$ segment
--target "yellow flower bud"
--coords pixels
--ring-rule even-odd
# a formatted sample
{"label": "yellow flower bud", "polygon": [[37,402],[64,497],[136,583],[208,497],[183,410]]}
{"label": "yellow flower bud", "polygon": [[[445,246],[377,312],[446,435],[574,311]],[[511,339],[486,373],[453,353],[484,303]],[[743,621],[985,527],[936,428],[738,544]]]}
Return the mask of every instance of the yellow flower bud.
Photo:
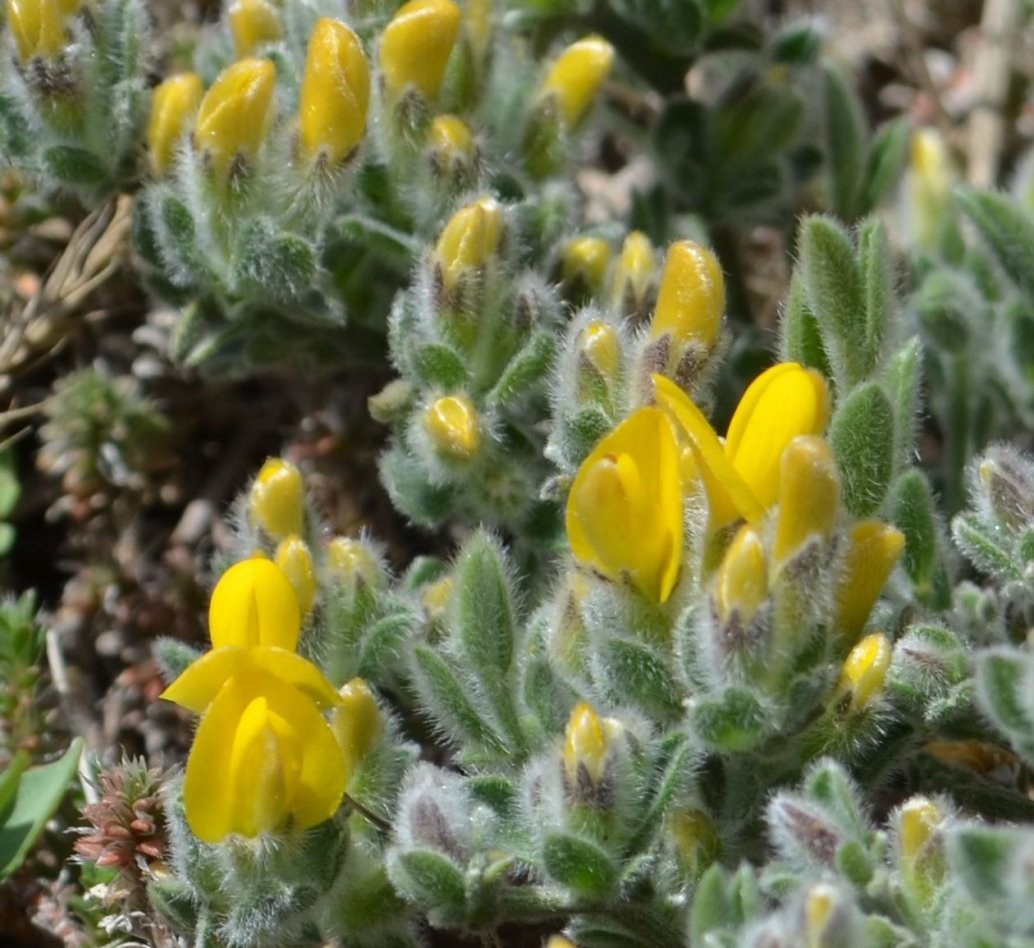
{"label": "yellow flower bud", "polygon": [[604,379],[614,379],[619,371],[622,352],[618,334],[614,327],[602,322],[596,321],[587,326],[582,332],[581,337],[580,352]]}
{"label": "yellow flower bud", "polygon": [[341,704],[335,709],[331,724],[332,730],[344,756],[346,773],[351,776],[381,734],[383,726],[380,712],[374,695],[368,684],[362,678],[354,678],[340,689]]}
{"label": "yellow flower bud", "polygon": [[648,407],[637,410],[600,441],[578,469],[566,506],[566,527],[573,554],[613,581],[628,580],[655,604],[668,601],[680,571],[683,540],[683,514],[678,451],[671,425],[661,410]]}
{"label": "yellow flower bud", "polygon": [[576,42],[563,51],[549,72],[541,90],[541,97],[555,102],[561,118],[569,126],[576,125],[589,108],[610,71],[613,59],[614,50],[610,43],[598,36],[589,36]]}
{"label": "yellow flower bud", "polygon": [[241,163],[253,163],[273,121],[276,69],[268,59],[243,59],[226,68],[204,96],[199,109],[194,137],[196,148],[206,156],[221,178],[237,171]]}
{"label": "yellow flower bud", "polygon": [[63,11],[59,0],[7,0],[7,22],[11,30],[21,61],[26,63],[33,58],[52,59],[59,53],[66,43],[66,36],[63,26]]}
{"label": "yellow flower bud", "polygon": [[573,710],[566,728],[563,755],[564,768],[568,783],[573,789],[587,785],[594,787],[599,786],[604,777],[610,743],[606,728],[592,707],[584,702],[579,702]]}
{"label": "yellow flower bud", "polygon": [[338,808],[345,789],[346,773],[342,752],[323,716],[309,697],[272,673],[245,666],[226,681],[216,694],[200,724],[187,762],[183,793],[187,821],[197,838],[215,844],[231,834],[253,837],[285,829],[303,830],[329,819]]}
{"label": "yellow flower bud", "polygon": [[466,159],[470,159],[474,156],[475,142],[473,134],[468,126],[456,115],[437,115],[432,121],[428,131],[428,145],[433,151],[448,155],[458,155]]}
{"label": "yellow flower bud", "polygon": [[410,85],[416,87],[427,101],[433,103],[437,98],[458,32],[461,16],[460,8],[451,0],[411,0],[398,10],[383,32],[380,51],[380,63],[387,98],[392,102],[396,102]]}
{"label": "yellow flower bud", "polygon": [[236,0],[229,6],[228,17],[236,55],[238,59],[250,56],[262,45],[278,41],[282,35],[281,25],[274,7],[264,0]]}
{"label": "yellow flower bud", "polygon": [[249,515],[253,523],[260,527],[273,539],[279,540],[288,535],[302,533],[304,518],[304,484],[300,471],[291,462],[278,458],[270,458],[264,463],[251,487],[248,500]]}
{"label": "yellow flower bud", "polygon": [[881,633],[873,633],[865,638],[852,649],[844,663],[841,679],[841,686],[852,690],[851,706],[855,710],[862,710],[882,687],[892,656],[892,649],[885,635]]}
{"label": "yellow flower bud", "polygon": [[356,151],[365,133],[370,94],[370,73],[369,64],[358,36],[342,22],[322,17],[317,23],[309,42],[299,106],[299,147],[303,162],[310,164],[321,158],[332,164],[343,162]]}
{"label": "yellow flower bud", "polygon": [[467,40],[476,62],[482,63],[488,52],[492,37],[493,29],[493,5],[492,0],[467,0],[464,23]]}
{"label": "yellow flower bud", "polygon": [[765,551],[760,535],[748,525],[743,525],[726,551],[719,569],[714,595],[717,615],[724,622],[728,621],[735,611],[742,623],[749,623],[768,595],[768,569]]}
{"label": "yellow flower bud", "polygon": [[193,73],[184,73],[167,78],[153,92],[151,112],[147,133],[147,139],[152,170],[156,176],[164,175],[174,164],[176,146],[192,124],[202,97],[202,85],[200,77]]}
{"label": "yellow flower bud", "polygon": [[822,434],[829,417],[829,389],[821,375],[796,363],[779,363],[758,376],[743,395],[732,418],[724,446],[700,410],[675,383],[661,375],[653,375],[656,400],[671,414],[689,441],[709,500],[711,529],[715,530],[741,517],[756,525],[778,497],[782,453],[790,442],[799,435]]}
{"label": "yellow flower bud", "polygon": [[718,854],[719,842],[712,820],[704,813],[696,809],[682,809],[674,812],[669,820],[671,836],[675,844],[676,857],[680,866],[685,873],[693,877],[698,877],[714,860]]}
{"label": "yellow flower bud", "polygon": [[326,560],[331,579],[351,587],[361,583],[373,588],[379,587],[383,578],[383,570],[376,557],[362,541],[346,537],[336,537],[327,545]]}
{"label": "yellow flower bud", "polygon": [[853,641],[864,625],[890,574],[904,550],[905,537],[899,530],[879,521],[869,520],[856,523],[851,529],[840,580],[835,593],[836,610],[834,624],[847,641]]}
{"label": "yellow flower bud", "polygon": [[279,543],[275,558],[276,565],[282,570],[294,589],[302,616],[306,616],[311,612],[317,592],[317,583],[312,555],[306,543],[298,535],[291,535],[286,537]]}
{"label": "yellow flower bud", "polygon": [[912,229],[917,245],[930,251],[937,246],[945,217],[951,201],[951,191],[957,178],[946,142],[934,127],[915,130],[911,141],[910,172],[908,178],[908,204],[911,214]]}
{"label": "yellow flower bud", "polygon": [[430,122],[427,139],[427,155],[431,168],[435,175],[444,180],[453,191],[468,185],[474,178],[478,159],[478,148],[473,132],[461,119],[453,115],[438,115]]}
{"label": "yellow flower bud", "polygon": [[611,255],[610,245],[604,239],[593,237],[581,237],[572,241],[564,251],[562,266],[562,278],[568,282],[579,282],[591,293],[596,293],[602,287]]}
{"label": "yellow flower bud", "polygon": [[423,426],[437,450],[444,456],[457,461],[468,461],[478,454],[481,442],[481,428],[477,410],[469,399],[461,395],[440,397],[426,409],[423,416]]}
{"label": "yellow flower bud", "polygon": [[545,945],[545,948],[577,948],[577,946],[571,941],[562,935],[554,934],[549,937]]}
{"label": "yellow flower bud", "polygon": [[902,858],[910,863],[914,863],[926,847],[942,818],[941,810],[930,800],[920,795],[910,799],[901,807],[899,819],[899,845]]}
{"label": "yellow flower bud", "polygon": [[829,937],[828,927],[836,909],[839,899],[837,891],[833,886],[827,883],[818,883],[808,891],[805,902],[805,926],[808,942],[808,948],[819,948],[819,946],[832,945],[833,941]]}
{"label": "yellow flower bud", "polygon": [[840,495],[839,477],[834,456],[827,442],[822,438],[811,435],[801,435],[790,442],[784,450],[781,458],[778,512],[773,552],[776,563],[784,563],[800,551],[805,544],[814,538],[824,542],[831,535],[839,513]]}
{"label": "yellow flower bud", "polygon": [[82,5],[82,0],[58,0],[58,6],[63,16],[67,17],[71,16],[79,11]]}
{"label": "yellow flower bud", "polygon": [[640,231],[634,231],[626,237],[614,271],[611,292],[612,305],[633,313],[639,311],[646,297],[656,266],[654,249],[648,237]]}
{"label": "yellow flower bud", "polygon": [[655,338],[669,334],[676,361],[689,344],[697,344],[707,350],[713,348],[718,336],[725,307],[725,291],[724,278],[717,257],[707,248],[688,240],[673,243],[668,251],[661,279],[656,306],[651,324],[651,335]]}
{"label": "yellow flower bud", "polygon": [[498,251],[504,228],[504,212],[502,206],[492,198],[485,197],[465,205],[453,215],[440,234],[435,250],[435,260],[445,289],[451,293],[462,281],[480,274]]}
{"label": "yellow flower bud", "polygon": [[267,559],[256,557],[235,564],[222,575],[213,592],[209,610],[210,635],[214,649],[234,645],[247,648],[259,645],[275,646],[291,651],[295,650],[300,635],[301,615],[297,595],[290,581],[281,568]]}
{"label": "yellow flower bud", "polygon": [[421,601],[424,608],[431,617],[439,617],[443,615],[451,599],[454,586],[454,581],[452,577],[447,576],[427,587],[422,594]]}

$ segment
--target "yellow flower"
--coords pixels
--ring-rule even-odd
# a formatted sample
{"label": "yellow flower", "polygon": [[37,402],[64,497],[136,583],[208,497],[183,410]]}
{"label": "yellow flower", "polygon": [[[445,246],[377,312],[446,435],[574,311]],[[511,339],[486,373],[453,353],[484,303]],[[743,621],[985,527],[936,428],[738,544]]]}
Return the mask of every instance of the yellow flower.
{"label": "yellow flower", "polygon": [[712,529],[717,529],[741,517],[754,524],[760,521],[765,511],[775,503],[779,493],[781,456],[788,444],[799,435],[820,434],[825,428],[829,414],[828,387],[820,374],[795,363],[780,363],[766,370],[746,390],[732,418],[724,445],[699,409],[675,383],[660,375],[653,375],[656,399],[675,419],[687,438],[709,499]]}
{"label": "yellow flower", "polygon": [[584,702],[579,702],[573,710],[566,728],[563,753],[564,768],[570,786],[577,789],[585,780],[592,786],[598,786],[603,780],[610,743],[606,727],[591,706]]}
{"label": "yellow flower", "polygon": [[656,266],[654,249],[648,237],[640,231],[633,231],[626,237],[614,271],[611,290],[611,300],[613,305],[627,312],[638,312],[647,294]]}
{"label": "yellow flower", "polygon": [[270,458],[265,461],[253,483],[248,497],[248,507],[251,521],[260,527],[275,541],[302,531],[304,518],[304,485],[301,473],[295,465],[281,458]]}
{"label": "yellow flower", "polygon": [[580,280],[588,291],[594,293],[602,286],[611,255],[611,248],[607,241],[594,237],[580,237],[572,241],[567,247],[564,253],[562,267],[562,276],[565,281]]}
{"label": "yellow flower", "polygon": [[462,395],[442,397],[433,402],[425,411],[423,417],[424,428],[437,450],[446,457],[459,461],[469,460],[478,454],[481,441],[481,429],[477,410],[468,398]]}
{"label": "yellow flower", "polygon": [[434,257],[444,288],[451,293],[463,280],[475,277],[480,274],[498,251],[504,228],[504,214],[502,206],[492,198],[486,197],[469,203],[455,213],[441,232],[435,248]]}
{"label": "yellow flower", "polygon": [[723,622],[728,621],[735,612],[743,624],[749,622],[768,596],[768,567],[763,543],[759,534],[750,525],[743,525],[725,553],[718,571],[714,595],[717,615]]}
{"label": "yellow flower", "polygon": [[540,94],[542,99],[554,101],[561,117],[568,126],[576,125],[592,103],[599,89],[609,73],[613,60],[614,50],[610,43],[598,36],[588,36],[576,42],[563,51],[548,73]]}
{"label": "yellow flower", "polygon": [[316,666],[295,653],[300,633],[301,618],[296,593],[284,572],[270,560],[256,557],[235,564],[222,575],[213,592],[209,610],[210,634],[213,648],[190,665],[163,693],[162,697],[198,713],[203,713],[227,680],[246,670],[272,673],[324,708],[338,703],[338,695]]}
{"label": "yellow flower", "polygon": [[345,760],[331,730],[311,699],[272,672],[245,666],[229,678],[215,696],[201,722],[187,762],[183,794],[187,821],[197,838],[214,844],[233,833],[248,837],[289,829],[303,830],[331,818],[340,804],[347,780]]}
{"label": "yellow flower", "polygon": [[905,536],[898,530],[878,520],[859,521],[851,528],[840,581],[835,594],[836,610],[834,624],[847,641],[853,641],[863,627],[891,572],[904,550]]}
{"label": "yellow flower", "polygon": [[156,176],[164,175],[174,164],[176,146],[193,121],[202,97],[202,85],[200,77],[193,73],[184,73],[167,78],[153,92],[151,112],[147,133],[147,140],[152,168]]}
{"label": "yellow flower", "polygon": [[811,435],[802,435],[790,442],[782,453],[776,530],[773,551],[775,561],[781,564],[790,559],[815,537],[822,542],[832,534],[840,510],[840,484],[834,456],[827,442],[822,438]]}
{"label": "yellow flower", "polygon": [[342,22],[322,17],[317,23],[309,42],[299,106],[299,142],[302,161],[311,164],[321,157],[332,164],[338,164],[353,154],[364,137],[370,96],[370,73],[369,64],[358,36]]}
{"label": "yellow flower", "polygon": [[251,56],[259,46],[279,40],[282,35],[280,23],[275,10],[266,0],[236,0],[229,7],[228,15],[235,52],[238,59]]}
{"label": "yellow flower", "polygon": [[268,133],[273,117],[276,69],[270,60],[253,58],[240,61],[224,69],[201,101],[195,132],[195,143],[198,150],[207,155],[220,177],[225,177],[238,168],[239,162],[252,163]]}
{"label": "yellow flower", "polygon": [[380,64],[387,96],[390,102],[396,102],[409,86],[416,87],[427,101],[434,102],[437,98],[458,32],[461,16],[460,8],[451,0],[411,0],[398,10],[383,32],[380,51]]}
{"label": "yellow flower", "polygon": [[276,551],[275,560],[276,564],[288,579],[295,592],[302,616],[307,616],[311,610],[315,600],[317,584],[313,559],[307,544],[298,535],[289,535],[280,542]]}
{"label": "yellow flower", "polygon": [[865,638],[852,649],[844,664],[841,679],[841,686],[852,691],[852,709],[859,710],[865,707],[882,687],[892,656],[891,645],[883,633],[873,633]]}
{"label": "yellow flower", "polygon": [[615,582],[626,578],[656,604],[667,602],[679,574],[683,537],[683,514],[677,445],[670,423],[662,411],[648,407],[637,410],[600,441],[579,468],[566,505],[566,527],[573,554]]}
{"label": "yellow flower", "polygon": [[361,762],[382,732],[382,720],[375,696],[367,683],[362,678],[354,678],[340,689],[341,704],[334,710],[331,727],[344,757],[347,772],[351,775]]}
{"label": "yellow flower", "polygon": [[715,255],[707,248],[688,240],[673,243],[668,250],[650,330],[654,338],[669,334],[676,364],[688,345],[695,343],[710,351],[716,342],[725,308],[725,286],[721,267]]}
{"label": "yellow flower", "polygon": [[58,0],[7,0],[7,19],[21,60],[25,63],[35,57],[51,59],[59,53],[66,43],[61,4]]}

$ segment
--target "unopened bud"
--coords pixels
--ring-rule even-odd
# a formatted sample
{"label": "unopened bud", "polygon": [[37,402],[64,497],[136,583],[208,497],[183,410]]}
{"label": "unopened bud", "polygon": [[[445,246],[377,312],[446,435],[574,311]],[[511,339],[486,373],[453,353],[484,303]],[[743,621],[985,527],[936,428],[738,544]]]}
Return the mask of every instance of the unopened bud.
{"label": "unopened bud", "polygon": [[613,60],[614,50],[610,43],[598,36],[590,36],[576,42],[563,51],[549,72],[541,90],[541,98],[555,102],[560,116],[568,126],[576,125],[588,110],[610,70]]}
{"label": "unopened bud", "polygon": [[377,558],[365,543],[357,539],[339,536],[334,538],[327,546],[326,559],[328,578],[333,582],[343,585],[350,590],[361,584],[373,588],[379,587],[384,577],[383,570]]}
{"label": "unopened bud", "polygon": [[437,450],[448,458],[465,462],[478,454],[481,442],[481,429],[477,410],[469,399],[462,395],[441,397],[434,402],[424,411],[423,422],[424,428]]}
{"label": "unopened bud", "polygon": [[341,703],[334,711],[331,726],[345,759],[346,773],[351,776],[383,731],[381,715],[374,695],[368,684],[362,678],[354,678],[343,686],[339,692]]}
{"label": "unopened bud", "polygon": [[229,7],[228,16],[236,57],[240,59],[253,55],[261,45],[278,41],[282,35],[281,25],[275,9],[267,0],[236,0]]}
{"label": "unopened bud", "polygon": [[485,197],[467,204],[454,214],[442,231],[436,245],[434,257],[443,285],[448,292],[453,292],[462,281],[479,278],[498,251],[504,229],[504,214],[502,206],[492,198]]}
{"label": "unopened bud", "polygon": [[270,458],[264,463],[252,485],[249,496],[249,514],[253,523],[259,526],[274,540],[280,540],[289,535],[302,533],[304,517],[304,486],[302,476],[297,467],[284,459]]}
{"label": "unopened bud", "polygon": [[11,30],[21,60],[24,64],[36,57],[47,60],[52,59],[59,53],[66,43],[67,38],[63,26],[63,12],[59,0],[7,0],[7,22]]}
{"label": "unopened bud", "polygon": [[472,131],[461,119],[454,115],[439,115],[434,118],[429,127],[427,140],[429,157],[432,168],[436,174],[453,182],[462,182],[471,178],[475,167],[477,156],[477,145]]}
{"label": "unopened bud", "polygon": [[202,85],[200,77],[193,73],[184,73],[167,78],[153,92],[150,119],[147,132],[147,140],[152,169],[157,177],[163,175],[173,166],[177,145],[192,125],[202,96]]}
{"label": "unopened bud", "polygon": [[564,251],[562,266],[562,276],[565,282],[578,285],[590,295],[597,293],[602,287],[611,255],[610,245],[604,239],[593,237],[581,237],[572,241]]}
{"label": "unopened bud", "polygon": [[397,102],[408,87],[415,87],[427,101],[433,103],[437,98],[457,35],[461,17],[460,8],[451,0],[411,0],[399,9],[383,32],[380,51],[380,64],[387,96],[391,102]]}
{"label": "unopened bud", "polygon": [[640,312],[647,297],[656,267],[654,248],[647,236],[639,231],[634,231],[626,237],[619,257],[614,268],[611,291],[611,303],[626,313],[635,314]]}
{"label": "unopened bud", "polygon": [[610,743],[606,727],[591,706],[581,701],[573,709],[566,728],[563,755],[563,763],[568,785],[580,796],[591,795],[591,791],[603,782]]}
{"label": "unopened bud", "polygon": [[881,633],[873,633],[865,638],[852,649],[844,663],[841,680],[842,687],[849,688],[852,693],[851,707],[855,710],[862,710],[881,689],[892,658],[891,646],[886,636]]}
{"label": "unopened bud", "polygon": [[673,812],[669,824],[672,838],[675,843],[676,858],[683,872],[691,878],[698,878],[714,861],[718,854],[719,842],[712,820],[702,811],[695,809],[684,809]]}
{"label": "unopened bud", "polygon": [[714,594],[717,615],[724,622],[729,621],[735,612],[742,623],[748,623],[764,602],[768,594],[768,571],[767,560],[761,536],[751,526],[743,525],[726,551],[719,569]]}
{"label": "unopened bud", "polygon": [[979,484],[994,517],[1010,531],[1019,532],[1034,525],[1034,464],[1012,449],[1000,444],[987,450],[977,469]]}
{"label": "unopened bud", "polygon": [[199,107],[194,139],[196,148],[209,160],[219,176],[225,178],[241,170],[241,165],[253,163],[267,135],[273,119],[276,70],[271,60],[251,58],[239,61],[225,69],[205,95]]}
{"label": "unopened bud", "polygon": [[651,324],[651,335],[655,338],[668,334],[677,361],[688,346],[696,345],[706,352],[714,347],[720,329],[725,306],[725,290],[724,279],[718,259],[710,250],[688,239],[672,244],[669,248],[661,278],[656,307]]}
{"label": "unopened bud", "polygon": [[615,328],[603,322],[597,321],[588,325],[581,333],[580,353],[606,381],[616,377],[620,369],[622,352],[619,337]]}
{"label": "unopened bud", "polygon": [[299,108],[299,146],[302,160],[311,165],[319,160],[335,166],[354,155],[365,133],[370,94],[370,67],[359,38],[345,23],[329,18],[322,18],[317,23],[309,42]]}
{"label": "unopened bud", "polygon": [[295,591],[303,618],[310,613],[314,603],[317,590],[317,583],[312,555],[307,545],[299,536],[291,535],[281,541],[276,551],[275,562],[287,577]]}
{"label": "unopened bud", "polygon": [[863,627],[891,572],[903,552],[905,541],[904,534],[895,528],[876,520],[858,521],[851,529],[841,577],[835,596],[836,604],[835,625],[847,641],[853,641]]}
{"label": "unopened bud", "polygon": [[928,844],[942,818],[941,810],[930,800],[920,795],[909,799],[901,808],[899,826],[899,845],[902,859],[914,864]]}

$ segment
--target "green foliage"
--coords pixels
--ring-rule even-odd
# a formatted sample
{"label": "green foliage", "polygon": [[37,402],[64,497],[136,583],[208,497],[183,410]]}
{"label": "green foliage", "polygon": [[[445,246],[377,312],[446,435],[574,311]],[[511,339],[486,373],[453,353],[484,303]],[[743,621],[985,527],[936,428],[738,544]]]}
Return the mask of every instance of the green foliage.
{"label": "green foliage", "polygon": [[6,878],[20,867],[43,830],[46,823],[60,804],[77,769],[84,742],[82,738],[76,738],[66,752],[57,760],[45,765],[29,767],[29,755],[23,751],[15,755],[0,774],[0,878]]}

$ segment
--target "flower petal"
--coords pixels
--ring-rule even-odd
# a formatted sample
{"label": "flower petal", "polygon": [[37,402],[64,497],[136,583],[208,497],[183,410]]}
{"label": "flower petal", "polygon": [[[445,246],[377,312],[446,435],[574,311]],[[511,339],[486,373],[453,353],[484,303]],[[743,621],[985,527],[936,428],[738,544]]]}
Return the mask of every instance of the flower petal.
{"label": "flower petal", "polygon": [[754,493],[731,463],[716,433],[700,410],[677,384],[661,375],[653,374],[656,401],[673,416],[689,441],[710,502],[711,529],[716,529],[741,516],[754,525],[762,519],[764,510]]}
{"label": "flower petal", "polygon": [[764,508],[772,507],[778,495],[781,454],[788,444],[798,435],[818,435],[824,431],[829,418],[829,400],[828,387],[820,374],[795,363],[780,363],[763,372],[748,388],[736,409],[729,427],[725,448],[725,453],[738,473]]}
{"label": "flower petal", "polygon": [[249,667],[258,671],[266,672],[303,693],[321,709],[330,708],[341,704],[342,698],[316,665],[295,653],[282,648],[270,646],[261,646],[248,650],[247,657]]}
{"label": "flower petal", "polygon": [[247,648],[260,645],[275,646],[294,651],[300,635],[301,617],[297,595],[283,571],[271,561],[259,556],[235,564],[222,575],[213,592],[209,612],[210,633],[213,646],[217,649],[228,644]]}
{"label": "flower petal", "polygon": [[199,714],[206,710],[228,679],[246,663],[246,650],[237,646],[225,646],[205,653],[184,670],[174,682],[162,693],[161,698],[176,703],[189,710]]}

